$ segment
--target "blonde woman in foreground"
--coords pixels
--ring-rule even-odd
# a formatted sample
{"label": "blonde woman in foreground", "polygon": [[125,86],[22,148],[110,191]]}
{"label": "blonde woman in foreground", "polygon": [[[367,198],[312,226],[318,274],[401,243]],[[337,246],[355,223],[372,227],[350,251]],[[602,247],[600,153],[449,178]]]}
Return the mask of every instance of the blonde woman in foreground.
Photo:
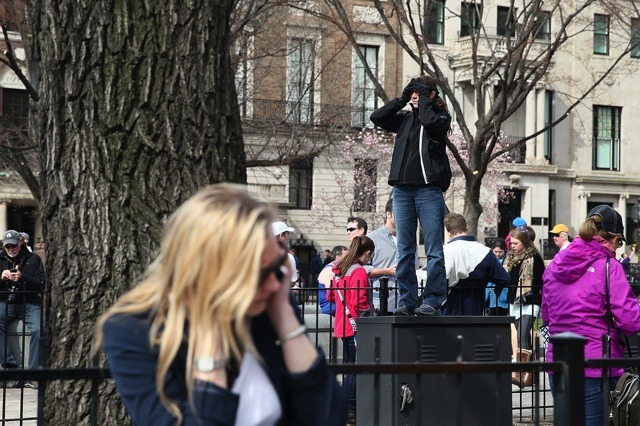
{"label": "blonde woman in foreground", "polygon": [[291,272],[285,248],[277,244],[270,227],[275,215],[270,208],[250,196],[242,186],[221,184],[204,188],[181,206],[172,216],[167,224],[160,254],[150,267],[144,280],[120,299],[98,322],[98,341],[102,345],[119,392],[135,424],[144,425],[176,424],[191,425],[344,425],[346,421],[346,398],[320,352],[307,337],[298,312],[290,297],[289,284]]}

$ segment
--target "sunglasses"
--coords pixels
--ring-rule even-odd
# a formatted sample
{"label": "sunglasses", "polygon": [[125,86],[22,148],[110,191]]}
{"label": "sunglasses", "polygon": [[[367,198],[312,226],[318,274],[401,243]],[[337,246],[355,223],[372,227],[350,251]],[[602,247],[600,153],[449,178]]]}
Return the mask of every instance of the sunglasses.
{"label": "sunglasses", "polygon": [[279,282],[283,280],[284,274],[281,269],[282,267],[288,259],[288,255],[286,251],[283,255],[279,257],[270,265],[260,269],[259,282],[261,286],[269,276],[273,273]]}
{"label": "sunglasses", "polygon": [[348,227],[350,228],[346,228],[347,232],[353,232],[357,229],[359,228],[352,227]]}
{"label": "sunglasses", "polygon": [[14,245],[8,244],[3,246],[8,249],[13,249],[17,247],[17,245]]}

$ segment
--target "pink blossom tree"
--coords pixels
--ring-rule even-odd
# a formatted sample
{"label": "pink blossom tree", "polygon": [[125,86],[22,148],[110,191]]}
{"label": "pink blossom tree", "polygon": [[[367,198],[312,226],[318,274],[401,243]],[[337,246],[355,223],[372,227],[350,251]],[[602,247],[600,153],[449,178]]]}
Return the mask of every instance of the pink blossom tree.
{"label": "pink blossom tree", "polygon": [[336,186],[321,188],[316,192],[311,212],[319,227],[329,230],[344,225],[344,219],[349,216],[358,216],[366,219],[370,229],[375,229],[376,225],[381,223],[382,217],[379,206],[383,206],[391,196],[391,186],[387,186],[387,181],[393,148],[393,139],[389,133],[375,129],[369,129],[365,128],[357,134],[346,136],[342,142],[337,144],[334,151],[330,155]]}
{"label": "pink blossom tree", "polygon": [[[480,203],[482,207],[482,212],[478,222],[478,234],[486,227],[496,227],[499,220],[499,213],[498,206],[499,202],[508,203],[512,197],[505,186],[505,180],[504,165],[513,162],[508,152],[503,152],[493,162],[489,163],[486,173],[482,180],[482,188],[480,194]],[[465,178],[461,168],[450,150],[447,151],[453,174],[451,186],[445,195],[446,204],[451,211],[462,212],[464,207],[465,183]],[[450,142],[455,146],[463,162],[468,163],[469,155],[465,138],[458,126],[454,124],[452,133],[449,138]],[[500,135],[494,151],[497,152],[503,150],[503,145],[506,144],[504,136]]]}
{"label": "pink blossom tree", "polygon": [[[344,219],[348,216],[359,216],[367,220],[370,229],[374,229],[381,224],[383,217],[380,213],[386,202],[391,196],[392,188],[387,182],[393,148],[394,135],[374,129],[363,129],[359,134],[346,136],[342,143],[337,145],[337,153],[332,154],[336,186],[319,189],[316,194],[311,211],[316,223],[324,229],[333,229],[344,224]],[[496,226],[498,219],[498,201],[508,202],[509,193],[504,189],[502,166],[511,161],[507,154],[501,154],[496,161],[491,163],[483,180],[481,199],[483,214],[480,219],[480,230],[485,226]],[[453,173],[451,186],[445,195],[447,204],[451,211],[461,211],[464,201],[465,181],[463,173],[451,152],[447,150]],[[465,162],[468,157],[464,136],[455,124],[450,139]]]}

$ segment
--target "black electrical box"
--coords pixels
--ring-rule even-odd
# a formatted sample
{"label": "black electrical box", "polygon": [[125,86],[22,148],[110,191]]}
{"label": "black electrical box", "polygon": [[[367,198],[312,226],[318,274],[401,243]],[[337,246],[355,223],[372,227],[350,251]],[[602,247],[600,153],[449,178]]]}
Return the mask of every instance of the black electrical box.
{"label": "black electrical box", "polygon": [[[357,376],[357,425],[370,425],[377,424],[387,426],[461,425],[511,426],[512,422],[511,374],[507,372],[499,373],[480,373],[392,374],[380,374],[379,389],[375,389],[374,376],[367,374]],[[375,363],[375,342],[378,337],[380,363],[425,363],[454,362],[458,360],[458,352],[462,352],[462,361],[485,362],[510,361],[512,356],[511,339],[511,317],[446,316],[424,317],[390,316],[388,317],[357,318],[357,363]],[[412,400],[401,413],[403,384],[411,391]],[[374,396],[379,391],[379,399]]]}

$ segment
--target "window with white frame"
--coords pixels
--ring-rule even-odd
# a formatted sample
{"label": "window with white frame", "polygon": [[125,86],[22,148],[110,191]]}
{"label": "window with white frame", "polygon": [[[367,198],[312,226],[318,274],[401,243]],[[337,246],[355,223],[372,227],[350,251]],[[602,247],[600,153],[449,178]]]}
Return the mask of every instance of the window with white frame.
{"label": "window with white frame", "polygon": [[315,44],[314,40],[302,38],[294,38],[289,41],[288,68],[287,121],[301,123],[309,123],[313,122],[314,114],[314,93],[315,71]]}
{"label": "window with white frame", "polygon": [[377,188],[377,169],[378,161],[374,159],[355,159],[354,170],[354,197],[353,210],[360,212],[372,212],[376,210]]}
{"label": "window with white frame", "polygon": [[445,0],[427,0],[425,7],[425,20],[424,18],[425,27],[423,32],[425,35],[427,43],[442,45],[444,44],[444,28],[445,6]]}
{"label": "window with white frame", "polygon": [[594,54],[609,55],[609,16],[598,14],[594,14],[594,27],[593,50]]}
{"label": "window with white frame", "polygon": [[311,160],[305,160],[292,163],[289,167],[289,202],[292,208],[301,209],[310,209],[312,204],[312,186],[313,164]]}
{"label": "window with white frame", "polygon": [[481,25],[482,8],[482,4],[478,3],[461,2],[461,13],[460,17],[461,21],[460,34],[459,32],[460,37],[468,36],[476,33],[480,29]]}
{"label": "window with white frame", "polygon": [[[544,123],[545,127],[549,125],[553,122],[553,99],[554,91],[546,90],[544,94]],[[548,160],[550,164],[553,164],[553,128],[550,128],[544,132],[544,157]]]}
{"label": "window with white frame", "polygon": [[[375,87],[373,82],[369,77],[361,60],[356,59],[355,63],[353,80],[352,123],[353,127],[366,127],[370,122],[369,118],[371,114],[377,107],[377,97],[375,93]],[[360,45],[359,47],[372,74],[379,79],[379,46],[365,45]]]}
{"label": "window with white frame", "polygon": [[631,44],[631,49],[630,53],[631,57],[636,58],[640,58],[640,18],[631,18],[631,38],[630,42]]}
{"label": "window with white frame", "polygon": [[514,37],[516,33],[516,23],[515,18],[517,14],[517,10],[509,7],[503,6],[498,6],[497,11],[497,35],[504,36],[508,35]]}
{"label": "window with white frame", "polygon": [[621,127],[621,107],[605,106],[594,106],[593,111],[593,170],[602,170],[619,171]]}
{"label": "window with white frame", "polygon": [[533,35],[536,40],[550,41],[551,37],[551,16],[550,12],[546,11],[538,11],[537,15],[536,15],[534,24]]}
{"label": "window with white frame", "polygon": [[242,31],[238,36],[234,44],[234,48],[232,58],[235,71],[235,84],[240,112],[242,118],[247,118],[252,116],[253,99],[253,69],[254,63],[252,60],[254,37],[249,31]]}
{"label": "window with white frame", "polygon": [[5,125],[10,125],[22,131],[26,131],[28,123],[29,111],[29,98],[26,90],[12,89],[2,88],[2,115]]}

